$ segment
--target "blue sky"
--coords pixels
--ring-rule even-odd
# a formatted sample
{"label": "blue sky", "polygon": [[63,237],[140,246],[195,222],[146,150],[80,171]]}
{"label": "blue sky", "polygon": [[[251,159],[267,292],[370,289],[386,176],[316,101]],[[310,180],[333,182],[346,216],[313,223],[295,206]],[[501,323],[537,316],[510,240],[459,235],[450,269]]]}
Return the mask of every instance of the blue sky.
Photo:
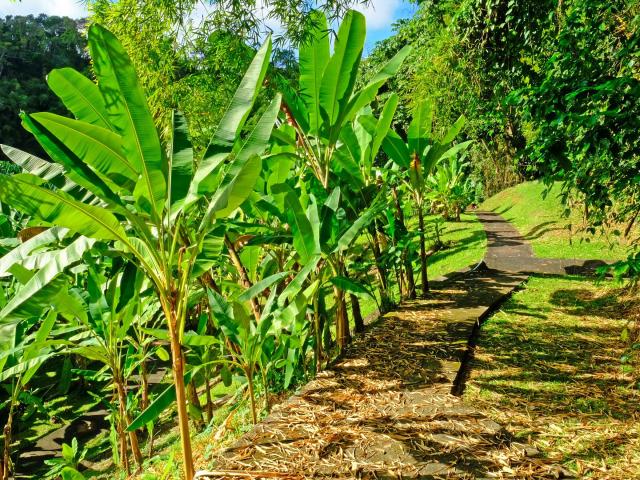
{"label": "blue sky", "polygon": [[[371,0],[370,6],[357,8],[362,11],[367,18],[367,39],[365,49],[365,55],[371,51],[376,41],[386,38],[392,34],[391,24],[400,18],[410,17],[417,7],[406,0]],[[85,4],[78,0],[26,0],[11,2],[7,0],[0,0],[0,16],[11,15],[23,15],[45,13],[45,14],[67,16],[74,18],[81,18],[87,15]]]}

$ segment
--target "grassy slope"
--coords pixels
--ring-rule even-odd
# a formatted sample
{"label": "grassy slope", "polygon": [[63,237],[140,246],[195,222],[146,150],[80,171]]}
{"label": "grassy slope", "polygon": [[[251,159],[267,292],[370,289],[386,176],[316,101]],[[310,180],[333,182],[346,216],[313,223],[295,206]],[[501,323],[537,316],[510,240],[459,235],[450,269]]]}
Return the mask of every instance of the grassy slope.
{"label": "grassy slope", "polygon": [[[488,199],[481,205],[481,209],[498,213],[511,222],[532,245],[535,255],[548,258],[569,258],[615,260],[626,258],[627,254],[625,246],[619,244],[615,238],[609,239],[600,234],[593,236],[586,233],[575,233],[582,224],[582,212],[574,211],[567,217],[563,217],[564,208],[559,197],[560,187],[554,186],[547,196],[543,199],[544,185],[539,182],[526,182],[511,188],[507,189]],[[573,232],[568,228],[572,226]]]}
{"label": "grassy slope", "polygon": [[531,441],[541,453],[575,471],[580,478],[596,478],[619,479],[636,478],[640,468],[640,428],[636,420],[640,414],[638,391],[632,387],[637,380],[638,370],[635,365],[635,382],[632,368],[623,368],[619,360],[626,347],[620,339],[621,331],[640,306],[640,302],[625,296],[625,291],[605,283],[595,286],[592,281],[576,277],[556,278],[533,277],[524,291],[515,294],[496,315],[489,319],[481,331],[479,345],[465,399],[483,410],[522,441]]}
{"label": "grassy slope", "polygon": [[[462,214],[460,222],[446,222],[442,234],[442,240],[448,247],[434,254],[429,258],[428,274],[429,278],[436,278],[442,275],[460,270],[471,265],[479,263],[483,258],[486,251],[486,236],[482,226],[474,214]],[[420,268],[415,268],[417,274]]]}

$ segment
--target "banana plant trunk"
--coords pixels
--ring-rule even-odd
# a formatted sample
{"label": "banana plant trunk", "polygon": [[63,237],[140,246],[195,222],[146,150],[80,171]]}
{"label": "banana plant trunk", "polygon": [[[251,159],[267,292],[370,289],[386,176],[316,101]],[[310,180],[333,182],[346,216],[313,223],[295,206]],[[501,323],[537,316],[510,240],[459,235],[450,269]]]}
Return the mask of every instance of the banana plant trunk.
{"label": "banana plant trunk", "polygon": [[429,285],[427,273],[427,261],[426,248],[425,231],[424,216],[423,212],[422,205],[419,205],[418,210],[419,227],[420,245],[421,268],[422,290],[423,296],[429,292]]}
{"label": "banana plant trunk", "polygon": [[253,369],[248,368],[244,370],[247,378],[250,400],[251,411],[253,424],[257,424],[257,410],[255,398],[254,382],[253,373]]}
{"label": "banana plant trunk", "polygon": [[374,220],[374,224],[370,228],[370,233],[373,239],[372,244],[372,249],[376,265],[376,269],[381,286],[381,293],[384,297],[388,297],[387,289],[388,291],[388,281],[387,279],[388,275],[386,270],[382,264],[381,255],[382,249],[380,245],[379,232],[380,230],[378,224]]}
{"label": "banana plant trunk", "polygon": [[[406,291],[408,299],[416,299],[416,290],[415,281],[411,259],[409,255],[404,255],[404,269],[406,277]],[[405,222],[404,212],[402,208],[400,196],[395,186],[393,187],[392,192],[396,209],[396,215],[405,232],[407,230]]]}
{"label": "banana plant trunk", "polygon": [[206,403],[207,423],[211,423],[213,419],[213,406],[211,392],[211,387],[210,383],[211,379],[211,373],[209,368],[205,368],[205,383]]}
{"label": "banana plant trunk", "polygon": [[12,439],[12,431],[13,409],[13,405],[12,403],[8,417],[7,423],[5,425],[3,430],[4,444],[2,462],[0,473],[0,480],[8,480],[11,472],[11,468],[10,447]]}
{"label": "banana plant trunk", "polygon": [[148,372],[146,366],[146,361],[143,360],[140,365],[141,385],[142,392],[141,393],[142,396],[141,401],[141,408],[143,412],[149,405],[149,393]]}
{"label": "banana plant trunk", "polygon": [[334,285],[334,292],[336,299],[336,338],[339,350],[342,352],[350,342],[350,334],[347,314],[345,300],[345,291]]}
{"label": "banana plant trunk", "polygon": [[[127,410],[127,397],[123,379],[120,375],[116,380],[116,386],[120,407],[120,411],[122,422],[122,428],[124,440],[123,441],[124,449],[122,453],[123,459],[127,458],[126,439],[126,429],[130,423],[130,419]],[[128,432],[129,442],[133,456],[139,471],[141,471],[143,459],[139,445],[137,435],[135,431]]]}
{"label": "banana plant trunk", "polygon": [[[190,404],[199,412],[203,411],[202,410],[197,390],[194,379],[187,385],[188,391],[188,395]],[[202,417],[194,418],[193,421],[194,427],[197,429],[201,428],[203,423]]]}
{"label": "banana plant trunk", "polygon": [[[242,286],[247,289],[252,287],[252,283],[236,249],[234,245],[225,234],[224,241],[229,253],[229,255],[239,275]],[[256,321],[256,322],[260,322],[260,309],[256,298],[252,297],[249,302]]]}
{"label": "banana plant trunk", "polygon": [[352,314],[355,326],[355,332],[359,333],[363,333],[365,329],[364,321],[362,315],[359,300],[357,296],[353,294],[350,294],[350,297]]}
{"label": "banana plant trunk", "polygon": [[313,310],[315,337],[314,354],[315,358],[315,362],[316,374],[322,370],[322,324],[320,316],[319,303],[319,291],[314,293],[313,302]]}
{"label": "banana plant trunk", "polygon": [[191,480],[194,476],[194,468],[189,426],[189,420],[187,410],[186,392],[184,380],[184,365],[181,345],[177,330],[178,322],[176,311],[172,309],[165,313],[169,321],[169,329],[172,359],[172,366],[174,378],[174,383],[176,391],[176,401],[181,442],[183,456],[185,480]]}

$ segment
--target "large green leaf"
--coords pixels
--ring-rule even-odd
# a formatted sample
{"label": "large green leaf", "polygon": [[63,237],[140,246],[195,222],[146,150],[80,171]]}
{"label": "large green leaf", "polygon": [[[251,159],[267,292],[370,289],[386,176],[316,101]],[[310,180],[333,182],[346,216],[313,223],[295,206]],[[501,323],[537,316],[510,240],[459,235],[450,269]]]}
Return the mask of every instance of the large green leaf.
{"label": "large green leaf", "polygon": [[0,176],[0,199],[20,211],[50,224],[68,228],[85,236],[103,240],[116,240],[126,238],[125,233],[117,218],[106,209],[84,204],[59,191],[53,191],[38,185],[39,179],[31,174],[19,174],[11,176]]}
{"label": "large green leaf", "polygon": [[[231,151],[233,141],[227,141],[215,136],[205,155],[200,162],[189,187],[189,192],[185,200],[185,208],[195,202],[203,196],[213,193],[218,199],[214,207],[218,210],[225,208],[225,212],[217,215],[224,216],[237,208],[247,197],[253,188],[256,178],[252,180],[251,176],[255,170],[246,170],[243,182],[236,182],[236,189],[244,188],[251,183],[251,186],[239,203],[232,198],[226,198],[231,192],[225,188],[225,178],[218,184],[214,173],[220,169]],[[232,102],[230,109],[227,113],[228,119],[221,120],[220,135],[226,136],[231,134],[222,126],[224,121],[230,122],[240,121],[243,125],[255,99],[249,96],[250,85],[257,89],[259,85],[257,76],[263,79],[263,73],[257,68],[268,61],[268,57],[264,57],[270,49],[270,42],[267,42],[257,54],[243,81]],[[271,103],[246,141],[237,153],[236,164],[246,164],[250,156],[261,153],[265,150],[280,108],[280,96],[278,95]],[[230,200],[228,208],[223,204]],[[256,164],[255,160],[251,160],[250,164]],[[261,173],[258,167],[257,174]],[[210,202],[210,207],[215,204]],[[215,188],[219,189],[214,193]]]}
{"label": "large green leaf", "polygon": [[358,296],[367,296],[375,300],[375,297],[369,288],[360,283],[346,277],[341,276],[331,277],[330,282],[342,290],[352,293]]}
{"label": "large green leaf", "polygon": [[288,114],[291,114],[293,118],[303,131],[309,131],[309,112],[304,102],[293,87],[285,80],[281,80],[280,85],[280,90],[283,96],[283,104]]}
{"label": "large green leaf", "polygon": [[385,202],[381,192],[377,198],[373,202],[358,218],[339,239],[335,251],[343,251],[348,249],[359,234],[361,230],[371,223],[380,213],[384,208]]}
{"label": "large green leaf", "polygon": [[283,272],[279,272],[263,279],[255,284],[251,287],[244,291],[237,299],[239,302],[247,301],[253,298],[257,295],[261,293],[266,289],[279,282],[291,273],[288,271]]}
{"label": "large green leaf", "polygon": [[322,12],[314,11],[311,16],[313,26],[308,40],[301,45],[299,50],[300,90],[300,97],[306,105],[309,115],[309,126],[311,133],[317,134],[321,122],[319,97],[322,78],[330,58],[330,48],[329,35],[326,16]]}
{"label": "large green leaf", "polygon": [[113,128],[109,122],[104,100],[96,84],[86,77],[74,69],[68,68],[55,69],[51,71],[47,77],[47,82],[52,91],[59,97],[70,112],[74,115],[76,119],[104,128],[112,130]]}
{"label": "large green leaf", "polygon": [[122,137],[122,147],[125,155],[142,177],[135,190],[134,195],[140,208],[156,217],[162,209],[165,201],[167,188],[165,175],[166,165],[163,160],[163,153],[158,135],[142,89],[138,82],[135,70],[125,50],[113,34],[98,24],[94,24],[89,27],[88,43],[99,88],[105,101],[110,123]]}
{"label": "large green leaf", "polygon": [[321,114],[325,128],[335,131],[340,129],[338,122],[342,112],[344,112],[352,94],[355,83],[362,54],[366,32],[365,19],[361,13],[354,11],[349,11],[345,16],[341,24],[335,41],[334,52],[326,68],[323,76],[319,94],[319,98],[321,109]]}
{"label": "large green leaf", "polygon": [[218,189],[209,202],[206,213],[201,223],[200,230],[203,231],[208,228],[211,221],[214,217],[223,218],[238,207],[250,194],[260,173],[262,163],[260,157],[256,155],[251,157],[243,159],[236,158],[225,173]]}
{"label": "large green leaf", "polygon": [[315,255],[309,260],[282,292],[278,298],[278,306],[283,307],[287,301],[293,298],[299,294],[306,280],[313,270],[315,270],[321,258],[321,255]]}
{"label": "large green leaf", "polygon": [[266,150],[270,138],[279,112],[281,101],[281,95],[277,94],[263,114],[249,136],[240,149],[237,154],[237,158],[242,159],[255,155],[260,155]]}
{"label": "large green leaf", "polygon": [[170,160],[169,176],[171,200],[172,204],[185,198],[188,192],[193,173],[193,161],[194,163],[192,143],[189,139],[187,122],[184,116],[179,112],[173,111],[173,129],[172,148]]}
{"label": "large green leaf", "polygon": [[420,158],[431,139],[433,116],[433,108],[430,100],[424,100],[420,102],[415,111],[411,122],[407,131],[407,141],[410,154],[417,154]]}
{"label": "large green leaf", "polygon": [[199,277],[212,268],[219,261],[224,245],[224,238],[225,232],[224,228],[216,228],[211,231],[203,238],[201,251],[198,255],[193,268],[193,274],[195,277]]}
{"label": "large green leaf", "polygon": [[285,197],[285,205],[287,209],[287,217],[293,236],[293,245],[303,264],[308,263],[312,256],[318,253],[316,250],[316,240],[314,237],[314,230],[309,220],[301,207],[299,199],[291,192]]}
{"label": "large green leaf", "polygon": [[207,150],[205,158],[223,151],[227,151],[232,147],[252,108],[266,74],[270,58],[272,46],[271,37],[269,36],[255,56],[236,91],[229,107],[222,118]]}
{"label": "large green leaf", "polygon": [[25,128],[34,135],[36,139],[53,160],[64,168],[66,176],[72,181],[120,211],[121,213],[125,211],[121,198],[115,194],[111,188],[86,164],[72,152],[53,135],[37,122],[28,115],[22,113],[21,117]]}
{"label": "large green leaf", "polygon": [[18,246],[5,255],[0,260],[0,278],[9,275],[8,269],[15,264],[24,261],[35,250],[43,246],[61,241],[67,234],[69,230],[65,228],[53,227],[29,239]]}
{"label": "large green leaf", "polygon": [[[127,427],[126,431],[134,431],[145,426],[147,424],[154,421],[167,409],[174,404],[176,397],[176,387],[172,385],[164,390],[140,415],[133,420],[131,424]],[[184,374],[184,380],[185,386],[189,384],[193,375],[196,370],[191,370]]]}
{"label": "large green leaf", "polygon": [[442,144],[447,144],[452,142],[457,136],[460,132],[464,126],[466,122],[466,118],[464,116],[460,116],[456,121],[449,129],[441,141]]}
{"label": "large green leaf", "polygon": [[383,108],[383,110],[376,125],[370,152],[371,162],[374,161],[385,138],[386,138],[390,128],[398,105],[399,99],[397,94],[393,93],[388,99]]}
{"label": "large green leaf", "polygon": [[139,176],[135,168],[124,154],[121,148],[122,137],[110,130],[84,122],[49,113],[37,113],[30,116],[50,132],[64,145],[86,164],[90,166],[98,174],[117,191],[132,193]]}
{"label": "large green leaf", "polygon": [[0,145],[2,150],[12,162],[19,166],[28,173],[36,175],[59,188],[66,184],[66,180],[64,177],[65,172],[63,167],[56,163],[49,162],[29,153],[13,147],[5,145]]}
{"label": "large green leaf", "polygon": [[4,369],[0,374],[0,382],[4,382],[6,380],[15,376],[23,373],[31,369],[39,367],[46,361],[52,357],[57,353],[53,352],[49,352],[43,354],[24,362],[21,362],[9,368]]}
{"label": "large green leaf", "polygon": [[0,312],[0,322],[5,322],[14,317],[21,317],[24,313],[20,314],[25,303],[30,302],[32,297],[47,286],[67,268],[82,259],[83,254],[91,248],[96,241],[92,238],[80,237],[63,249],[58,251],[45,266],[36,272],[28,282],[21,288],[17,292],[10,300]]}
{"label": "large green leaf", "polygon": [[277,95],[260,119],[252,132],[237,154],[230,167],[223,177],[217,190],[210,201],[202,226],[206,228],[206,225],[214,215],[219,218],[224,218],[241,205],[250,195],[260,174],[262,163],[259,155],[266,149],[280,107],[280,96]]}
{"label": "large green leaf", "polygon": [[411,51],[411,46],[405,46],[391,59],[386,63],[368,84],[352,97],[344,114],[344,121],[348,121],[354,118],[357,113],[364,107],[370,104],[376,96],[379,90],[386,81],[397,73],[405,59]]}
{"label": "large green leaf", "polygon": [[402,138],[393,130],[389,130],[382,143],[383,150],[391,159],[395,163],[399,166],[404,168],[408,168],[410,161],[410,155],[408,147]]}

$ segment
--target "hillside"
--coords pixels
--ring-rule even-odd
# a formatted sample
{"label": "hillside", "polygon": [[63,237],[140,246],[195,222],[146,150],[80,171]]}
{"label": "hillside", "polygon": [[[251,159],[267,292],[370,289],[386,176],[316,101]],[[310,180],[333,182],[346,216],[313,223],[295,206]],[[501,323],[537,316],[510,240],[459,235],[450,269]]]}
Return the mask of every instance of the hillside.
{"label": "hillside", "polygon": [[480,209],[498,213],[513,224],[532,245],[535,255],[548,258],[564,258],[618,260],[626,257],[627,248],[625,241],[611,234],[597,233],[593,235],[584,231],[584,223],[582,212],[578,209],[571,210],[565,216],[565,208],[560,197],[560,188],[557,184],[545,195],[546,188],[541,182],[533,181],[523,183],[505,190],[488,199],[481,205]]}

